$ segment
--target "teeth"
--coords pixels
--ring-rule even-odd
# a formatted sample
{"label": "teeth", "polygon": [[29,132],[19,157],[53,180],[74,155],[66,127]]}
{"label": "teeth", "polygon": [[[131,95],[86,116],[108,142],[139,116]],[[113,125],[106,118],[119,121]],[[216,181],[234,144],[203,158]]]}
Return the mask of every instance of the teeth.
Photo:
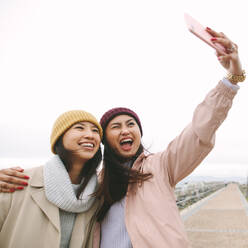
{"label": "teeth", "polygon": [[130,142],[132,143],[133,142],[132,139],[128,138],[129,139],[125,139],[120,142],[122,144]]}
{"label": "teeth", "polygon": [[91,143],[82,143],[81,145],[84,147],[89,147],[93,148],[95,146]]}

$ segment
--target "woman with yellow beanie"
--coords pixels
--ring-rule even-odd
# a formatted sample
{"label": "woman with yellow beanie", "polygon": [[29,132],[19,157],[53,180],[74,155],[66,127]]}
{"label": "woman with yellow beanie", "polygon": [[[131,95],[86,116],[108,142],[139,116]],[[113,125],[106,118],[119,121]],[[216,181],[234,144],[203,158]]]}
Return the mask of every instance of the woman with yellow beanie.
{"label": "woman with yellow beanie", "polygon": [[34,247],[38,248],[53,247],[91,247],[90,241],[87,238],[92,225],[91,220],[99,205],[99,201],[91,195],[97,190],[97,179],[96,170],[102,159],[100,144],[102,136],[102,128],[94,116],[87,112],[80,110],[73,110],[65,113],[58,117],[54,124],[50,139],[51,149],[55,156],[43,166],[30,169],[25,171],[26,176],[30,177],[29,185],[22,191],[17,191],[12,194],[6,194],[0,193],[0,247]]}

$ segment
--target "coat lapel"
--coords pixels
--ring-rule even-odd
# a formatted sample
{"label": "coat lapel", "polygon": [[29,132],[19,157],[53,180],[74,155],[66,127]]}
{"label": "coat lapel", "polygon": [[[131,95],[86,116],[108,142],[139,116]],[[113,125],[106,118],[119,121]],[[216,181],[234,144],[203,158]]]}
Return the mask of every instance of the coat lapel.
{"label": "coat lapel", "polygon": [[34,201],[41,209],[47,217],[56,228],[59,232],[60,230],[59,210],[54,204],[53,204],[48,201],[45,195],[43,177],[43,167],[39,167],[31,179],[30,184],[31,188],[30,192],[31,196]]}
{"label": "coat lapel", "polygon": [[75,222],[71,238],[70,244],[70,248],[76,247],[76,244],[80,244],[82,247],[86,248],[90,247],[92,248],[92,244],[93,240],[92,241],[93,235],[93,227],[95,224],[96,217],[96,213],[100,205],[100,201],[96,199],[94,203],[90,209],[88,211],[78,214],[76,219]]}
{"label": "coat lapel", "polygon": [[76,244],[80,244],[81,245],[77,247],[82,247],[83,242],[85,238],[85,233],[84,231],[86,223],[85,222],[85,217],[83,213],[80,213],[79,215],[78,213],[74,224],[73,231],[71,237],[70,243],[70,247],[76,247]]}

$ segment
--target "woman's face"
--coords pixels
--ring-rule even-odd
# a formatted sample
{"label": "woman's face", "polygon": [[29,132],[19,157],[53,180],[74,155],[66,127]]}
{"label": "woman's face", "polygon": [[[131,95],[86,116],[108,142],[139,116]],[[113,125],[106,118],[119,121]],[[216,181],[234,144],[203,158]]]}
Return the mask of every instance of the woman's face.
{"label": "woman's face", "polygon": [[89,122],[85,121],[81,122],[79,122],[70,127],[65,133],[63,137],[63,145],[66,150],[70,151],[74,160],[79,161],[85,163],[95,155],[99,148],[101,140],[98,128],[93,124]]}
{"label": "woman's face", "polygon": [[119,115],[114,118],[109,122],[105,131],[106,137],[106,139],[111,148],[116,152],[116,154],[124,158],[130,158],[134,156],[138,150],[141,143],[141,135],[139,127],[137,123],[134,118],[128,115]]}

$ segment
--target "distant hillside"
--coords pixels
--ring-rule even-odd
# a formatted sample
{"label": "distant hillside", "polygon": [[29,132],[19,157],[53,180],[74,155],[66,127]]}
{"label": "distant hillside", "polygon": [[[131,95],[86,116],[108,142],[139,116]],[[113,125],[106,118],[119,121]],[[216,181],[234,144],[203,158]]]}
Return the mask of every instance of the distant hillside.
{"label": "distant hillside", "polygon": [[212,182],[216,181],[221,182],[231,182],[246,183],[247,179],[244,177],[222,177],[204,176],[188,176],[180,182],[177,184],[183,184],[183,183],[191,181],[192,182]]}

